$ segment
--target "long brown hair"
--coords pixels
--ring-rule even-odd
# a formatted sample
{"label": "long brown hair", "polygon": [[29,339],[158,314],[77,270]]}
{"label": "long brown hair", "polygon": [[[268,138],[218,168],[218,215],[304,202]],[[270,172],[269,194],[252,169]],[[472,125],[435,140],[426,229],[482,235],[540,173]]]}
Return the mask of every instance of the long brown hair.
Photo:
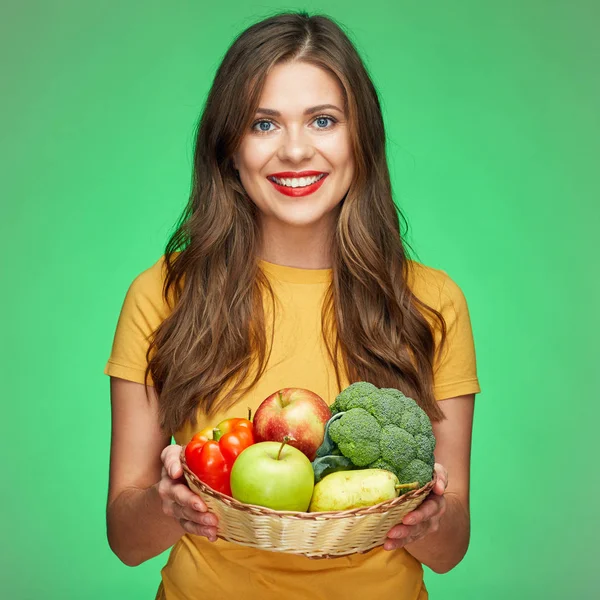
{"label": "long brown hair", "polygon": [[[350,382],[369,381],[380,387],[395,387],[416,400],[434,421],[444,417],[433,396],[433,366],[436,352],[433,330],[419,309],[429,313],[440,323],[442,347],[447,333],[442,315],[418,300],[408,287],[410,263],[400,231],[399,218],[406,221],[393,202],[386,157],[383,119],[376,90],[352,42],[332,18],[300,12],[277,14],[248,27],[231,45],[216,73],[198,125],[195,148],[192,188],[189,201],[165,250],[166,273],[163,293],[172,310],[154,333],[147,355],[146,381],[150,372],[159,398],[161,422],[166,431],[174,433],[189,419],[195,425],[198,406],[208,415],[234,405],[240,395],[257,384],[268,362],[263,292],[267,292],[274,307],[275,295],[257,261],[261,240],[257,210],[236,176],[232,158],[254,117],[266,77],[274,65],[290,61],[304,61],[319,66],[336,77],[343,90],[355,163],[355,177],[340,205],[336,228],[331,238],[332,280],[325,297],[321,318],[324,338],[341,390],[340,361]],[[255,375],[247,385],[242,385],[255,366]]]}

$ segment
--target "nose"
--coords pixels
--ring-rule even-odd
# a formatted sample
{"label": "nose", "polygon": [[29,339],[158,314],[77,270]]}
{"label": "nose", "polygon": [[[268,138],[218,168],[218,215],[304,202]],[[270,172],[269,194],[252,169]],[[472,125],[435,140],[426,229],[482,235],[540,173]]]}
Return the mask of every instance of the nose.
{"label": "nose", "polygon": [[282,162],[286,161],[292,163],[300,163],[305,161],[313,156],[315,151],[310,135],[304,129],[301,125],[300,127],[291,127],[286,130],[280,138],[280,145],[277,153],[278,157]]}

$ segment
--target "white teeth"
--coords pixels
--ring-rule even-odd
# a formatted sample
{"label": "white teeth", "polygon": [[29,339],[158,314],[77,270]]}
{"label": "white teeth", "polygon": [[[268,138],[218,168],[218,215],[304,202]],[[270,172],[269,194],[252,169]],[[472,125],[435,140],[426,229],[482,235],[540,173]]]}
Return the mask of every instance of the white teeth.
{"label": "white teeth", "polygon": [[286,178],[282,179],[274,177],[271,177],[275,182],[281,185],[294,188],[299,187],[304,187],[312,184],[319,180],[325,176],[325,174],[321,174],[316,176],[311,177],[291,178]]}

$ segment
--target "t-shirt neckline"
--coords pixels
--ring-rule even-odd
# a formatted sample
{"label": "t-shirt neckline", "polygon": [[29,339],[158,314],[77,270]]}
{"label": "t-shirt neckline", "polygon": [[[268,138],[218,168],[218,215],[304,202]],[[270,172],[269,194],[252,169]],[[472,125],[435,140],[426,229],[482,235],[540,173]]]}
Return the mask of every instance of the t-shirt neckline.
{"label": "t-shirt neckline", "polygon": [[280,265],[260,259],[258,261],[259,265],[266,274],[271,276],[276,280],[294,283],[320,283],[329,282],[332,277],[333,268],[319,269],[309,269]]}

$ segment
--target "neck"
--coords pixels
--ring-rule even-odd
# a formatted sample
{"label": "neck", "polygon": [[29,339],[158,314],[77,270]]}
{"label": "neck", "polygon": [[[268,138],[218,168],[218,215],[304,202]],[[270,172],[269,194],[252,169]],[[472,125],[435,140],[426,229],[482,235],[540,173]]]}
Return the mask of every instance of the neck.
{"label": "neck", "polygon": [[264,224],[262,237],[264,241],[259,252],[259,258],[278,265],[308,269],[326,269],[331,268],[330,233],[322,227],[300,227],[288,226],[278,223],[276,227]]}

